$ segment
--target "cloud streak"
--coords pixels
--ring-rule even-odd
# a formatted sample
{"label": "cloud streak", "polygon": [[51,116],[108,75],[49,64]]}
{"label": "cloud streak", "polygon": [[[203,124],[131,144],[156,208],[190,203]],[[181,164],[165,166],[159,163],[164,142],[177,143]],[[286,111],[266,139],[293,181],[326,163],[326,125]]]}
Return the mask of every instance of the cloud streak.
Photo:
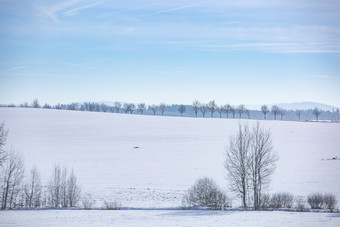
{"label": "cloud streak", "polygon": [[1,73],[13,71],[25,68],[27,66],[20,66],[12,68],[1,70],[0,73]]}
{"label": "cloud streak", "polygon": [[166,9],[157,11],[153,13],[152,14],[152,15],[156,15],[158,14],[170,12],[177,11],[185,9],[192,8],[203,5],[204,4],[206,4],[210,2],[211,1],[204,1],[206,2],[202,2],[194,4],[193,4],[182,6]]}
{"label": "cloud streak", "polygon": [[66,16],[73,16],[78,15],[80,10],[82,10],[93,7],[99,5],[103,3],[103,1],[98,1],[100,2],[97,2],[87,5],[80,7],[74,8],[63,13]]}

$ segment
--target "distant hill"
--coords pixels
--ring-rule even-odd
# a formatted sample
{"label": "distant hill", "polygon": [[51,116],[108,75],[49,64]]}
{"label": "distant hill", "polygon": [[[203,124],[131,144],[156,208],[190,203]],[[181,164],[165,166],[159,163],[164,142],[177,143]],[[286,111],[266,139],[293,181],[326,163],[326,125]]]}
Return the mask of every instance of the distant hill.
{"label": "distant hill", "polygon": [[328,111],[326,110],[332,111],[332,110],[337,108],[337,107],[325,104],[312,102],[298,102],[294,103],[281,103],[275,104],[282,108],[290,110],[290,109],[294,110],[296,109],[300,109],[304,110],[313,109],[316,107],[323,110]]}
{"label": "distant hill", "polygon": [[[295,102],[293,103],[278,103],[266,104],[269,108],[274,105],[276,105],[284,109],[289,110],[293,110],[297,109],[306,110],[313,109],[316,107],[325,111],[331,111],[334,109],[340,108],[338,107],[337,107],[325,104],[313,102]],[[247,108],[254,110],[260,110],[261,106],[262,105],[246,105]]]}

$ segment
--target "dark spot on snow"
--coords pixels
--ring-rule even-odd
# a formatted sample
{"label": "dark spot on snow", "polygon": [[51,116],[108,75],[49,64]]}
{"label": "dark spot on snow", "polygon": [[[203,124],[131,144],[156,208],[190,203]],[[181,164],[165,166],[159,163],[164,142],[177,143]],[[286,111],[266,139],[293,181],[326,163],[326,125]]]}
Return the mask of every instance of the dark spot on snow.
{"label": "dark spot on snow", "polygon": [[136,149],[139,149],[141,147],[136,146],[132,148]]}

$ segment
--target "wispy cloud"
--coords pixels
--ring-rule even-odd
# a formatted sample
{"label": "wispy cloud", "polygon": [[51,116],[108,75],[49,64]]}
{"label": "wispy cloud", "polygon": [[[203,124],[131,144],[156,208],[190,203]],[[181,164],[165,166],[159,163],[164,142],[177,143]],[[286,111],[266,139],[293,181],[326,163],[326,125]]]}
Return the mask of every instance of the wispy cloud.
{"label": "wispy cloud", "polygon": [[63,13],[66,16],[74,16],[79,14],[79,11],[85,9],[93,7],[103,3],[103,1],[98,1],[100,2],[97,2],[87,5],[80,7],[74,8]]}
{"label": "wispy cloud", "polygon": [[0,73],[8,72],[21,69],[27,67],[25,66],[17,66],[19,67],[10,68],[2,70],[0,70]]}
{"label": "wispy cloud", "polygon": [[340,79],[340,76],[336,76],[324,75],[312,75],[311,78],[318,79],[322,79],[326,80],[333,79]]}
{"label": "wispy cloud", "polygon": [[169,12],[181,10],[185,9],[190,8],[196,7],[210,2],[211,1],[204,1],[206,2],[202,2],[194,4],[193,4],[182,6],[171,8],[166,9],[157,11],[151,14],[153,15]]}

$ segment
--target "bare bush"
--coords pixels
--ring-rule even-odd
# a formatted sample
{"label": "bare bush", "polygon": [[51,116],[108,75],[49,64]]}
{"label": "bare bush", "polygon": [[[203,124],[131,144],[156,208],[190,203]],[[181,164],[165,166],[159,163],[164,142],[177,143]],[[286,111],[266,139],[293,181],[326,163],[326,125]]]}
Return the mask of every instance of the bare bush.
{"label": "bare bush", "polygon": [[85,210],[90,210],[92,209],[94,204],[94,200],[91,198],[93,197],[88,194],[87,194],[84,196],[83,197],[81,201],[82,205]]}
{"label": "bare bush", "polygon": [[295,199],[295,207],[298,211],[303,212],[305,209],[305,200],[303,198],[299,197]]}
{"label": "bare bush", "polygon": [[270,207],[273,208],[292,208],[293,206],[294,201],[294,197],[292,194],[284,192],[285,193],[277,193],[272,195],[270,201]]}
{"label": "bare bush", "polygon": [[322,209],[324,204],[324,198],[322,194],[320,193],[315,193],[308,195],[307,200],[308,203],[312,209]]}
{"label": "bare bush", "polygon": [[324,193],[324,204],[325,208],[330,210],[330,212],[333,212],[335,210],[337,202],[336,196],[334,194],[330,193],[326,193],[325,195]]}
{"label": "bare bush", "polygon": [[206,207],[215,210],[219,210],[223,209],[228,206],[228,200],[226,195],[216,184],[211,178],[203,177],[205,178],[198,179],[192,187],[188,191],[184,196],[182,201],[183,207],[187,208],[196,207]]}
{"label": "bare bush", "polygon": [[7,154],[4,148],[4,147],[6,144],[7,137],[8,135],[8,130],[5,129],[4,123],[3,121],[0,125],[0,167],[1,167],[3,162],[6,160]]}
{"label": "bare bush", "polygon": [[261,199],[259,205],[260,210],[265,210],[269,208],[270,206],[270,195],[268,194],[263,194],[261,197]]}
{"label": "bare bush", "polygon": [[103,209],[108,210],[120,210],[121,208],[121,202],[117,200],[109,202],[108,201],[104,201],[103,204]]}

